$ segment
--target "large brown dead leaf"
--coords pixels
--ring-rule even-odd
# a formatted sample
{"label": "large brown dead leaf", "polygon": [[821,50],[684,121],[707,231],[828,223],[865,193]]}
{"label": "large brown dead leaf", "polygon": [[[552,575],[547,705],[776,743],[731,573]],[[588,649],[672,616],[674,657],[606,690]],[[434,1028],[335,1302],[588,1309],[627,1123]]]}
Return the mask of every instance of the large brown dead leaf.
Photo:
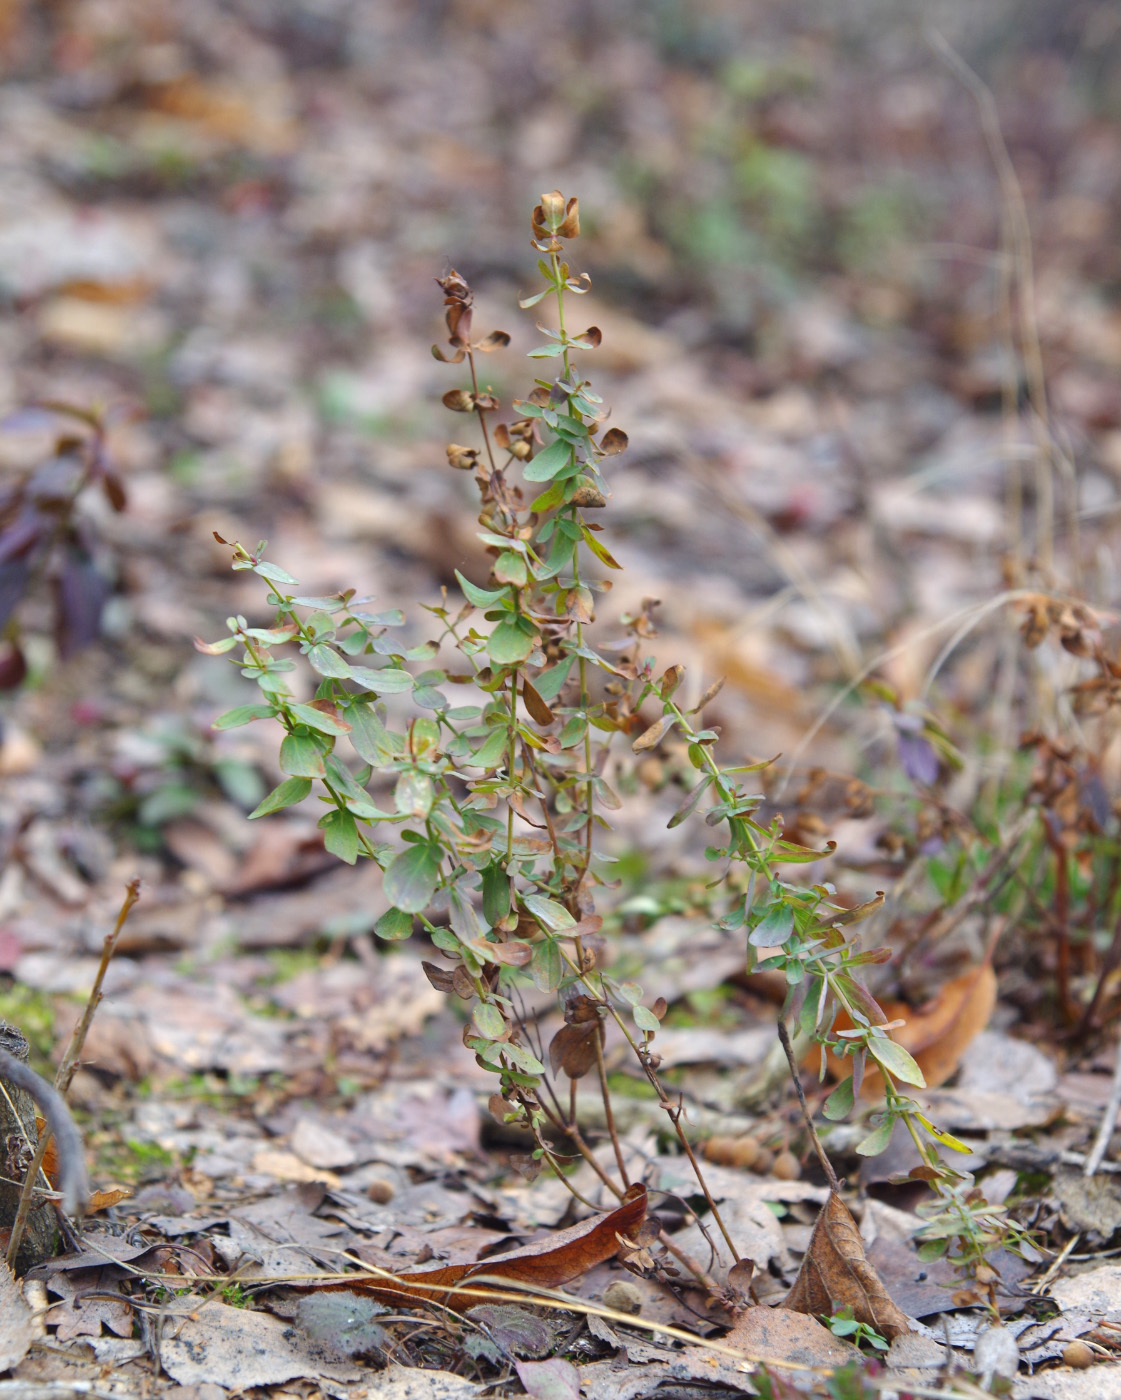
{"label": "large brown dead leaf", "polygon": [[[987,1025],[996,1002],[997,978],[988,959],[976,967],[948,982],[931,1002],[917,1009],[902,1001],[886,1001],[881,1004],[886,1021],[901,1020],[906,1023],[892,1032],[892,1038],[910,1052],[923,1072],[927,1087],[934,1088],[944,1084],[957,1070],[968,1047]],[[863,1098],[879,1097],[883,1092],[882,1076],[870,1063],[860,1092]],[[829,1053],[829,1069],[838,1080],[851,1073],[852,1061]],[[835,1023],[838,1029],[851,1029],[851,1023],[842,1012]],[[816,1069],[817,1055],[815,1050],[813,1060]]]}
{"label": "large brown dead leaf", "polygon": [[831,1193],[815,1224],[799,1275],[782,1305],[786,1309],[816,1316],[831,1316],[838,1306],[851,1305],[855,1319],[869,1325],[889,1339],[910,1331],[907,1318],[889,1296],[877,1273],[867,1260],[857,1224],[837,1193]]}
{"label": "large brown dead leaf", "polygon": [[295,1285],[317,1291],[345,1290],[362,1293],[390,1303],[436,1301],[457,1310],[471,1306],[479,1300],[471,1295],[458,1299],[456,1289],[471,1283],[471,1294],[488,1287],[500,1287],[503,1280],[546,1288],[559,1287],[615,1255],[620,1245],[619,1236],[632,1238],[646,1217],[647,1187],[637,1183],[629,1188],[620,1206],[610,1213],[557,1232],[534,1244],[482,1261],[438,1265],[424,1269],[372,1278],[352,1274],[343,1280]]}

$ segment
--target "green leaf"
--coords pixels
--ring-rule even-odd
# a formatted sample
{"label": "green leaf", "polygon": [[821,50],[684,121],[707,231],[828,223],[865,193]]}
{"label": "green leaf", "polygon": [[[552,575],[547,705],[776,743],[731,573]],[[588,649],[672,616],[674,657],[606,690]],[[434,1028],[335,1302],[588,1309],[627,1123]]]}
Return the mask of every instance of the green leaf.
{"label": "green leaf", "polygon": [[360,666],[349,667],[349,677],[365,688],[379,694],[403,693],[413,688],[414,677],[404,669],[387,667],[377,669]]}
{"label": "green leaf", "polygon": [[350,600],[340,595],[331,596],[305,596],[292,598],[292,602],[298,605],[323,611],[329,614],[345,610]]}
{"label": "green leaf", "polygon": [[710,774],[697,784],[686,797],[670,819],[666,826],[671,829],[677,827],[690,816],[713,780]]}
{"label": "green leaf", "polygon": [[359,835],[354,817],[350,812],[337,809],[323,816],[318,825],[324,832],[324,843],[327,851],[351,865],[356,863],[359,847]]}
{"label": "green leaf", "polygon": [[290,777],[284,781],[265,797],[262,801],[249,815],[248,819],[251,820],[299,803],[309,795],[312,785],[309,777]]}
{"label": "green leaf", "polygon": [[790,907],[782,903],[776,903],[767,910],[759,924],[750,933],[748,941],[752,946],[766,948],[782,946],[792,935],[794,930],[794,913]]}
{"label": "green leaf", "polygon": [[319,732],[333,736],[350,733],[351,726],[348,722],[311,705],[299,703],[291,703],[288,707],[292,715],[302,723]]}
{"label": "green leaf", "polygon": [[426,844],[414,844],[394,857],[385,873],[384,882],[385,895],[395,907],[408,913],[420,913],[428,906],[436,889],[439,873],[440,857],[438,849]]}
{"label": "green leaf", "polygon": [[496,561],[494,567],[495,577],[506,583],[518,588],[524,587],[527,581],[527,563],[525,557],[508,550],[502,553]]}
{"label": "green leaf", "polygon": [[263,578],[276,583],[298,586],[298,580],[281,568],[266,561],[262,561],[253,566],[253,571]]}
{"label": "green leaf", "polygon": [[448,702],[446,696],[440,691],[431,686],[425,685],[417,685],[413,692],[413,702],[421,708],[439,712],[448,709]]}
{"label": "green leaf", "polygon": [[352,674],[350,665],[330,647],[324,644],[318,644],[310,648],[308,655],[312,667],[322,676],[343,679],[350,678]]}
{"label": "green leaf", "polygon": [[491,769],[502,765],[508,755],[509,743],[509,732],[507,728],[500,726],[493,729],[484,742],[468,761],[469,766]]}
{"label": "green leaf", "polygon": [[559,946],[555,939],[549,938],[537,944],[534,949],[530,970],[535,985],[540,991],[553,992],[558,988],[562,979],[563,967]]}
{"label": "green leaf", "polygon": [[569,657],[557,665],[536,675],[532,683],[536,691],[546,702],[550,703],[556,699],[567,680],[573,664],[573,658]]}
{"label": "green leaf", "polygon": [[528,1074],[540,1075],[544,1073],[544,1065],[528,1050],[521,1046],[504,1043],[498,1048],[511,1064]]}
{"label": "green leaf", "polygon": [[434,799],[434,791],[431,779],[426,774],[408,768],[400,774],[395,789],[394,798],[397,811],[403,815],[424,819],[430,814]]}
{"label": "green leaf", "polygon": [[556,932],[566,928],[574,927],[577,921],[565,907],[552,899],[538,895],[526,895],[523,899],[523,904],[545,928],[552,932]]}
{"label": "green leaf", "polygon": [[411,915],[398,908],[390,908],[378,919],[374,926],[374,932],[380,937],[388,941],[400,941],[411,936],[413,929],[413,919]]}
{"label": "green leaf", "polygon": [[656,1032],[660,1027],[660,1023],[652,1011],[642,1005],[634,1006],[633,1015],[636,1024],[643,1032]]}
{"label": "green leaf", "polygon": [[487,1039],[493,1041],[500,1040],[506,1029],[505,1022],[499,1010],[490,1003],[481,1002],[474,1009],[472,1018],[480,1033]]}
{"label": "green leaf", "polygon": [[396,750],[391,741],[391,737],[373,707],[366,703],[355,703],[348,707],[346,714],[351,726],[350,740],[355,750],[364,761],[377,767],[382,767],[390,762]]}
{"label": "green leaf", "polygon": [[456,569],[455,574],[465,598],[475,606],[484,609],[493,607],[510,597],[510,590],[508,586],[492,590],[481,588],[467,580],[460,571]]}
{"label": "green leaf", "polygon": [[602,545],[591,531],[585,530],[583,534],[584,542],[597,558],[609,568],[621,570],[622,566],[618,563],[604,545]]}
{"label": "green leaf", "polygon": [[496,861],[492,861],[482,870],[482,896],[484,917],[490,926],[494,927],[510,913],[511,905],[511,881],[506,869]]}
{"label": "green leaf", "polygon": [[888,1115],[884,1121],[863,1139],[856,1147],[856,1152],[863,1156],[876,1156],[885,1151],[890,1142],[896,1121]]}
{"label": "green leaf", "polygon": [[266,704],[251,704],[237,707],[226,712],[213,722],[211,727],[215,730],[225,730],[232,729],[262,718],[270,717],[276,713],[274,706]]}
{"label": "green leaf", "polygon": [[532,652],[536,643],[536,631],[528,621],[519,617],[500,622],[491,634],[487,643],[487,651],[492,661],[499,666],[516,665],[526,660]]}
{"label": "green leaf", "polygon": [[925,1087],[925,1079],[919,1066],[907,1050],[896,1042],[883,1038],[875,1037],[868,1040],[868,1052],[882,1068],[895,1077],[906,1083],[919,1087]]}
{"label": "green leaf", "polygon": [[851,1074],[830,1093],[823,1106],[822,1111],[825,1117],[831,1121],[839,1121],[845,1118],[852,1110],[854,1106],[854,1082]]}
{"label": "green leaf", "polygon": [[279,764],[281,771],[294,777],[305,778],[321,778],[325,776],[325,766],[323,753],[317,742],[309,735],[293,735],[285,736],[281,744],[279,758]]}
{"label": "green leaf", "polygon": [[205,654],[212,655],[220,655],[235,648],[241,640],[236,634],[221,639],[214,643],[207,643],[197,636],[194,640],[195,649]]}
{"label": "green leaf", "polygon": [[550,480],[565,466],[572,460],[572,445],[558,438],[537,453],[535,457],[524,466],[523,473],[525,480],[533,482],[542,482]]}

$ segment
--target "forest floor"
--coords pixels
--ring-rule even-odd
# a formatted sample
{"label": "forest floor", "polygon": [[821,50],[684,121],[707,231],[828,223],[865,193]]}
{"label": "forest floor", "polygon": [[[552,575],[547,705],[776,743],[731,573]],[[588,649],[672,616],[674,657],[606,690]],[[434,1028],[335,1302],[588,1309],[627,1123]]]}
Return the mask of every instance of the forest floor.
{"label": "forest floor", "polygon": [[[463,1019],[421,969],[432,947],[374,938],[385,902],[375,864],[339,865],[306,808],[245,820],[281,776],[272,726],[213,731],[218,714],[256,698],[236,667],[192,648],[238,613],[267,624],[264,590],[213,536],[267,548],[309,595],[351,587],[405,613],[410,646],[428,637],[425,604],[488,572],[466,474],[449,471],[444,446],[461,428],[439,403],[460,372],[434,361],[449,265],[472,280],[478,324],[511,332],[512,347],[485,363],[500,399],[519,389],[534,328],[516,302],[536,281],[528,212],[546,188],[579,195],[585,226],[573,260],[593,281],[579,314],[604,334],[586,367],[630,445],[611,465],[604,538],[623,567],[600,621],[660,599],[652,655],[685,666],[689,699],[728,677],[709,712],[725,754],[775,760],[767,800],[802,841],[839,843],[821,874],[853,901],[888,891],[876,936],[902,953],[875,985],[926,1035],[930,1114],[964,1140],[986,1200],[1038,1234],[1030,1258],[999,1254],[999,1309],[1014,1355],[985,1363],[989,1310],[913,1246],[921,1188],[890,1183],[917,1159],[852,1156],[853,1135],[831,1134],[871,1263],[917,1330],[892,1344],[893,1386],[943,1392],[967,1375],[1025,1397],[1121,1396],[1121,1138],[1085,1173],[1114,1082],[1121,989],[1121,745],[1115,721],[1121,489],[1121,46],[1104,8],[944,5],[944,34],[991,85],[995,112],[909,20],[868,7],[705,5],[327,0],[0,0],[0,472],[0,601],[5,606],[0,898],[0,1016],[26,1034],[40,1070],[59,1061],[130,880],[141,879],[69,1097],[84,1127],[95,1185],[133,1192],[83,1224],[81,1248],[38,1268],[0,1352],[20,1396],[263,1393],[435,1397],[498,1393],[616,1398],[751,1393],[751,1377],[728,1356],[602,1319],[486,1304],[475,1320],[262,1286],[260,1279],[337,1271],[348,1256],[391,1270],[547,1239],[580,1217],[559,1181],[522,1174],[524,1151],[487,1113],[489,1079],[462,1047]],[[767,1077],[781,992],[744,972],[743,935],[714,929],[692,874],[704,835],[665,823],[677,802],[682,750],[669,742],[636,765],[611,842],[621,879],[606,908],[612,963],[670,1002],[657,1045],[696,1135],[756,1144],[755,1171],[712,1148],[708,1182],[776,1299],[794,1279],[826,1193],[787,1082]],[[12,541],[30,475],[47,494],[61,421],[43,402],[108,412],[107,451],[126,501],[88,489],[69,566],[23,577]],[[660,1114],[609,1048],[625,1153],[672,1228],[705,1211]],[[733,1323],[697,1294],[638,1272],[640,1318],[718,1340]],[[781,1384],[815,1386],[847,1356],[772,1337],[771,1360],[803,1362]],[[624,1273],[615,1261],[584,1272],[569,1292],[595,1304]],[[979,1017],[974,981],[992,962],[997,1000]]]}

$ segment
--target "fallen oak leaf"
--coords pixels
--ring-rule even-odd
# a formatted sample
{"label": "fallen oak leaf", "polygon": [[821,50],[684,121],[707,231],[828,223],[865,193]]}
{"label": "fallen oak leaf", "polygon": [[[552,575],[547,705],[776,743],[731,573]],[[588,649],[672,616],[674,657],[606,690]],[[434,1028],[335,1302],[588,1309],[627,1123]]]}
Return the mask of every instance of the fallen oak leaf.
{"label": "fallen oak leaf", "polygon": [[818,1216],[797,1278],[781,1307],[819,1317],[831,1316],[838,1306],[851,1305],[855,1319],[874,1328],[889,1340],[911,1330],[905,1315],[891,1299],[877,1273],[867,1259],[856,1222],[836,1191],[832,1192]]}
{"label": "fallen oak leaf", "polygon": [[434,1301],[460,1312],[455,1293],[470,1284],[470,1294],[463,1301],[464,1308],[478,1301],[476,1293],[504,1280],[544,1288],[560,1287],[614,1256],[620,1247],[620,1236],[632,1238],[645,1219],[647,1208],[647,1187],[637,1183],[628,1189],[621,1204],[614,1211],[552,1234],[536,1243],[481,1261],[447,1264],[392,1275],[379,1270],[376,1277],[353,1275],[332,1282],[292,1281],[292,1286],[309,1291],[355,1291],[393,1304]]}

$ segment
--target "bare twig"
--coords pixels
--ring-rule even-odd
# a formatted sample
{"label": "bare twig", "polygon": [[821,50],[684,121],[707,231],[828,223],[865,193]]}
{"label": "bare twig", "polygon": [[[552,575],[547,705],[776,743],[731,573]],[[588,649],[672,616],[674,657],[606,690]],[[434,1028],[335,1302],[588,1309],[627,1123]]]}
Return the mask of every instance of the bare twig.
{"label": "bare twig", "polygon": [[1118,1039],[1114,1071],[1110,1095],[1092,1147],[1086,1158],[1083,1168],[1083,1175],[1088,1178],[1094,1175],[1102,1163],[1116,1125],[1118,1114],[1121,1109],[1121,1038]]}
{"label": "bare twig", "polygon": [[802,1086],[790,1039],[784,1022],[780,1019],[778,1023],[778,1035],[787,1059],[805,1123],[815,1150],[832,1192],[840,1193],[840,1182],[815,1129]]}

